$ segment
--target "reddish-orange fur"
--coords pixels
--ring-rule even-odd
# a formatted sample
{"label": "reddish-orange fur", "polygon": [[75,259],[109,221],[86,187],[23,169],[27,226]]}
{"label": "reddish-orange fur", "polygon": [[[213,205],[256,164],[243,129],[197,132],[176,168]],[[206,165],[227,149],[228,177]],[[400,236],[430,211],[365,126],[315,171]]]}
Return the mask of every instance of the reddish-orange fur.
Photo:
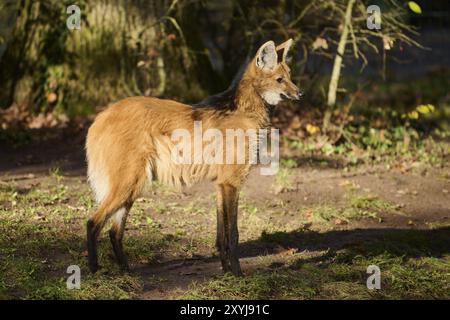
{"label": "reddish-orange fur", "polygon": [[[269,127],[269,117],[262,95],[267,92],[282,92],[285,96],[298,97],[298,89],[290,80],[289,70],[284,59],[292,41],[288,41],[276,49],[282,52],[282,61],[269,71],[259,68],[256,59],[261,56],[263,47],[270,51],[272,42],[263,45],[244,73],[237,87],[235,96],[230,107],[226,109],[208,108],[197,108],[174,101],[145,97],[130,97],[115,103],[99,114],[89,130],[86,145],[89,180],[95,192],[99,206],[88,222],[88,240],[89,262],[92,271],[97,270],[96,240],[100,231],[109,218],[114,217],[110,235],[116,257],[123,268],[127,268],[127,262],[122,247],[123,232],[127,214],[133,203],[140,194],[146,182],[156,180],[175,186],[188,185],[204,180],[214,181],[217,186],[218,222],[217,245],[221,253],[222,265],[225,271],[231,271],[235,274],[241,273],[236,251],[238,239],[237,230],[237,206],[239,190],[246,178],[250,169],[250,164],[216,164],[212,165],[200,164],[174,164],[170,157],[170,153],[173,143],[170,139],[172,132],[176,129],[184,128],[192,133],[194,120],[202,122],[203,129],[216,128],[223,132],[227,129],[256,129]],[[277,82],[278,77],[283,77],[283,83]]]}

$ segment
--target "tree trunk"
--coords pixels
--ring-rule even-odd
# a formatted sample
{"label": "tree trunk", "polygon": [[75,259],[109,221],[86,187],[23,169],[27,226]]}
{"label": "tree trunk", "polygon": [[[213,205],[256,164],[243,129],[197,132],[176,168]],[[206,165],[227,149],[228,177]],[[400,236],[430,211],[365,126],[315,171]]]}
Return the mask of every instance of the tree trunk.
{"label": "tree trunk", "polygon": [[347,41],[349,30],[349,26],[351,23],[352,14],[352,10],[355,0],[349,0],[346,9],[344,20],[342,33],[339,42],[335,58],[328,91],[327,107],[327,111],[325,113],[323,123],[323,132],[326,133],[330,122],[332,112],[336,102],[336,95],[341,69],[343,56],[345,52],[345,48]]}

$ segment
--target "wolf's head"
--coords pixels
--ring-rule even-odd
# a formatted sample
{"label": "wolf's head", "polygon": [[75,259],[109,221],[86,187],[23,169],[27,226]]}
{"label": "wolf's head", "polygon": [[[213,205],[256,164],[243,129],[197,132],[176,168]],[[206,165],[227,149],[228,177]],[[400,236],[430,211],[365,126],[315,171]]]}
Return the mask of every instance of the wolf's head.
{"label": "wolf's head", "polygon": [[276,47],[274,41],[269,41],[265,43],[260,47],[251,63],[252,73],[252,80],[253,86],[261,98],[269,105],[276,105],[283,100],[298,100],[302,95],[298,87],[290,80],[290,69],[286,62],[286,56],[292,44],[292,39],[290,39]]}

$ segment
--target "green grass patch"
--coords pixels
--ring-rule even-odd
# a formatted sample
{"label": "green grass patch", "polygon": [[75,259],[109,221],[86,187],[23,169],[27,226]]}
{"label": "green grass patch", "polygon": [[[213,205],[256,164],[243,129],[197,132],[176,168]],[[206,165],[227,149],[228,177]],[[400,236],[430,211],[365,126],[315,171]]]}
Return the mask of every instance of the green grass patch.
{"label": "green grass patch", "polygon": [[[302,222],[279,223],[273,219],[270,210],[278,210],[258,204],[243,196],[240,205],[240,221],[241,241],[251,246],[257,242],[255,248],[263,247],[267,252],[245,267],[246,277],[237,278],[228,274],[213,277],[204,282],[192,283],[187,290],[176,290],[175,297],[186,299],[421,299],[431,298],[449,299],[450,259],[448,249],[450,231],[445,223],[435,223],[427,230],[336,230],[329,227],[337,219],[349,221],[369,217],[377,219],[380,212],[400,213],[392,204],[380,198],[351,190],[340,208],[327,204],[310,208],[312,222],[323,225],[321,232],[295,228]],[[85,255],[85,222],[95,205],[87,185],[78,185],[61,174],[57,168],[36,184],[6,179],[0,183],[0,299],[138,299],[150,281],[161,281],[138,273],[122,273],[113,259],[108,237],[104,232],[99,240],[99,261],[102,267],[95,275],[89,273]],[[131,263],[140,265],[157,264],[161,257],[189,258],[214,245],[215,233],[201,223],[215,225],[215,213],[202,206],[195,208],[193,201],[184,206],[158,199],[137,202],[130,213],[124,245]],[[366,286],[366,267],[372,264],[378,265],[382,273],[382,290],[368,290]],[[70,264],[81,267],[81,290],[66,289],[67,268]],[[287,258],[269,251],[280,248],[293,251]],[[190,213],[193,208],[192,219],[180,219]],[[314,256],[305,254],[303,250],[314,252]],[[277,265],[275,270],[268,263]]]}
{"label": "green grass patch", "polygon": [[356,194],[352,192],[343,206],[339,206],[328,204],[318,205],[305,210],[307,221],[314,224],[326,224],[324,225],[339,224],[343,221],[348,222],[365,218],[370,218],[379,220],[379,213],[384,212],[395,214],[404,214],[397,210],[396,206],[374,195],[360,194]]}
{"label": "green grass patch", "polygon": [[[372,240],[360,241],[335,252],[331,250],[323,251],[323,255],[313,262],[297,253],[296,260],[286,267],[274,271],[266,268],[262,270],[250,271],[245,277],[239,278],[228,274],[203,283],[194,283],[187,291],[177,293],[180,299],[431,299],[450,299],[450,293],[450,256],[443,246],[449,240],[448,229],[436,231],[392,230],[379,235]],[[367,289],[367,269],[368,265],[377,265],[381,271],[381,289]]]}

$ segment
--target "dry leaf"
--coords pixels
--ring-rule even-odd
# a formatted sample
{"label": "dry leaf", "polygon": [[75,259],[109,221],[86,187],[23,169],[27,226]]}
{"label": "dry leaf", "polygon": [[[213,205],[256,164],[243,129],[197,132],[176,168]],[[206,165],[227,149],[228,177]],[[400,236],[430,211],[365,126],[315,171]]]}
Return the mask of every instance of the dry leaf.
{"label": "dry leaf", "polygon": [[57,94],[53,92],[52,92],[47,95],[47,99],[48,103],[52,104],[53,103],[57,101]]}
{"label": "dry leaf", "polygon": [[320,131],[320,128],[312,124],[307,124],[306,127],[306,131],[311,135],[313,135]]}
{"label": "dry leaf", "polygon": [[338,218],[334,220],[334,224],[337,225],[343,225],[347,224],[347,221]]}
{"label": "dry leaf", "polygon": [[328,49],[328,44],[326,39],[325,38],[317,37],[313,43],[312,45],[313,49],[313,50],[322,49]]}

